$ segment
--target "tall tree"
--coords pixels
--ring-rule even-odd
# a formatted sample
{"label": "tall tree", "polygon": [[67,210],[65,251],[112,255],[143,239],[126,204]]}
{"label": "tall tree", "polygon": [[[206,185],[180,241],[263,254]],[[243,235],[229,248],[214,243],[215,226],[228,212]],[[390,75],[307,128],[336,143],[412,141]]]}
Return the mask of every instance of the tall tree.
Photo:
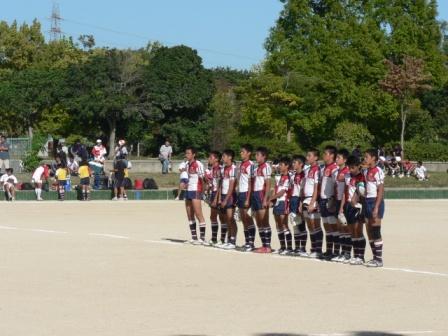
{"label": "tall tree", "polygon": [[423,60],[408,56],[404,56],[402,64],[396,64],[388,59],[385,62],[388,68],[388,72],[385,78],[380,83],[383,89],[395,97],[398,101],[400,109],[400,119],[401,123],[400,142],[403,151],[404,153],[404,142],[406,125],[411,106],[417,98],[417,95],[422,92],[431,89],[431,85],[429,83],[432,78],[425,70],[425,65]]}

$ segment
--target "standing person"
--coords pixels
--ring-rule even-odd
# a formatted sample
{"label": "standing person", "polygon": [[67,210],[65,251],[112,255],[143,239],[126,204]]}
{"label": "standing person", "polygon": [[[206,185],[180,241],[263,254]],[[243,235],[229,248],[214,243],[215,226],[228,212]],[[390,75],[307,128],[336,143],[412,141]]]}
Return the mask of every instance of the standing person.
{"label": "standing person", "polygon": [[0,172],[3,168],[4,167],[5,169],[10,168],[10,155],[9,151],[10,147],[6,140],[6,136],[2,135],[0,137]]}
{"label": "standing person", "polygon": [[115,148],[115,152],[114,150],[115,155],[115,159],[118,160],[123,159],[121,160],[126,160],[128,155],[128,151],[126,145],[126,141],[122,139],[121,138],[118,142],[118,144]]}
{"label": "standing person", "polygon": [[242,222],[244,227],[245,243],[242,251],[249,252],[254,250],[254,243],[256,232],[256,228],[253,219],[248,212],[251,205],[252,183],[251,177],[254,169],[254,164],[250,159],[252,154],[253,148],[251,144],[245,144],[241,146],[240,154],[241,162],[238,172],[238,188],[237,205],[239,209]]}
{"label": "standing person", "polygon": [[13,175],[13,169],[11,168],[7,168],[5,169],[6,173],[2,175],[0,179],[0,183],[8,199],[6,200],[11,201],[15,201],[16,191],[15,187],[18,182],[17,178]]}
{"label": "standing person", "polygon": [[281,255],[287,255],[292,254],[292,237],[289,229],[288,222],[289,205],[288,202],[288,193],[290,186],[290,178],[289,174],[290,160],[284,157],[279,160],[278,167],[280,178],[276,181],[274,195],[271,195],[270,202],[274,203],[273,208],[273,212],[276,223],[277,231],[280,244],[280,248],[278,252]]}
{"label": "standing person", "polygon": [[367,230],[370,244],[374,259],[366,263],[366,267],[383,267],[383,259],[382,255],[383,251],[383,242],[381,232],[381,226],[384,215],[385,208],[384,201],[384,172],[377,166],[378,158],[377,151],[372,149],[366,151],[364,155],[364,162],[368,168],[364,173],[366,184],[365,213],[367,220]]}
{"label": "standing person", "polygon": [[310,232],[311,249],[309,257],[314,259],[321,258],[322,254],[323,233],[320,222],[320,215],[318,211],[318,204],[320,173],[320,169],[318,164],[319,152],[318,150],[313,148],[309,150],[306,157],[308,165],[307,169],[305,171],[305,179],[304,186],[302,190],[302,202],[299,207],[299,212],[303,213],[307,223],[309,234]]}
{"label": "standing person", "polygon": [[253,191],[251,197],[251,201],[252,211],[255,212],[255,217],[259,232],[259,235],[262,243],[261,247],[254,250],[255,253],[272,253],[271,243],[272,233],[269,223],[269,195],[271,183],[271,177],[272,171],[271,166],[267,163],[268,153],[268,149],[265,147],[258,147],[256,150],[255,160],[256,158],[257,165],[254,171],[253,182]]}
{"label": "standing person", "polygon": [[104,163],[107,153],[107,151],[105,147],[103,146],[101,138],[96,140],[96,145],[93,147],[91,152],[93,156],[95,162],[102,164]]}
{"label": "standing person", "polygon": [[364,202],[365,190],[365,178],[361,171],[361,163],[358,157],[352,156],[347,157],[347,165],[349,168],[350,174],[348,180],[346,180],[345,193],[342,201],[342,205],[344,209],[344,216],[339,217],[346,226],[347,224],[352,236],[352,242],[353,246],[354,258],[349,261],[351,265],[364,265],[364,258],[366,242],[363,232],[363,225],[365,221],[364,215],[361,210],[362,204]]}
{"label": "standing person", "polygon": [[45,164],[41,164],[33,173],[31,182],[34,184],[37,201],[41,201],[43,200],[41,196],[42,195],[42,191],[43,179],[48,180],[48,178],[50,174],[50,170],[49,166]]}
{"label": "standing person", "polygon": [[112,200],[116,201],[119,200],[123,200],[125,199],[124,195],[125,195],[124,187],[125,179],[125,171],[127,168],[127,161],[123,159],[117,159],[114,163],[113,174],[114,172],[114,196]]}
{"label": "standing person", "polygon": [[330,260],[337,262],[347,262],[350,260],[351,246],[351,232],[344,221],[339,220],[339,217],[343,218],[342,215],[344,214],[343,201],[346,184],[350,177],[350,172],[349,168],[346,164],[349,153],[347,149],[340,149],[337,154],[336,159],[336,163],[339,167],[337,172],[336,183],[336,208],[338,216],[337,227],[337,234],[334,233],[334,247],[333,252],[335,256]]}
{"label": "standing person", "polygon": [[353,148],[352,155],[357,157],[360,158],[361,158],[362,154],[361,147],[360,145],[357,145],[355,148],[354,150]]}
{"label": "standing person", "polygon": [[188,178],[187,165],[187,161],[184,161],[180,163],[179,168],[180,177],[179,178],[179,185],[177,195],[175,199],[175,200],[179,200],[181,192],[186,189],[186,188],[188,184]]}
{"label": "standing person", "polygon": [[217,151],[212,151],[209,155],[208,162],[210,169],[208,188],[209,195],[210,215],[211,226],[212,236],[209,242],[209,246],[223,247],[225,243],[225,239],[227,234],[227,222],[221,219],[221,238],[218,244],[218,233],[219,227],[218,218],[220,214],[218,200],[219,202],[219,195],[218,195],[220,187],[222,175],[221,174],[221,153]]}
{"label": "standing person", "polygon": [[[200,245],[204,244],[205,240],[206,226],[204,216],[202,210],[202,203],[201,203],[204,190],[204,168],[202,163],[196,159],[197,151],[194,147],[187,147],[185,151],[185,156],[188,162],[187,166],[188,176],[188,183],[185,201],[186,211],[192,238],[189,242],[194,245]],[[198,240],[196,218],[199,222],[200,235]]]}
{"label": "standing person", "polygon": [[167,139],[164,144],[160,147],[159,154],[159,158],[162,164],[162,174],[167,174],[169,170],[169,167],[173,151],[172,147],[169,141]]}
{"label": "standing person", "polygon": [[89,166],[87,161],[82,161],[78,170],[79,175],[82,194],[82,200],[85,201],[90,199],[90,184],[91,170]]}
{"label": "standing person", "polygon": [[335,161],[336,159],[337,149],[333,146],[326,146],[324,150],[323,157],[324,164],[321,168],[320,177],[320,187],[319,208],[323,224],[325,229],[326,241],[326,251],[323,256],[326,260],[330,260],[335,257],[334,249],[335,243],[339,241],[339,233],[337,230],[337,215],[335,195],[336,185],[336,181],[338,170],[338,166]]}
{"label": "standing person", "polygon": [[58,164],[58,168],[55,173],[55,177],[58,184],[58,198],[61,202],[65,200],[65,187],[66,189],[68,171],[67,167],[62,163]]}
{"label": "standing person", "polygon": [[219,207],[222,213],[222,223],[227,224],[228,232],[228,242],[221,248],[228,249],[236,249],[237,227],[236,222],[234,218],[236,199],[235,187],[236,183],[236,167],[233,162],[235,154],[233,150],[228,149],[223,151],[222,157],[221,178],[219,201]]}
{"label": "standing person", "polygon": [[306,158],[301,155],[295,155],[292,160],[292,167],[290,197],[289,203],[290,209],[289,217],[293,228],[295,248],[294,253],[299,256],[304,257],[308,257],[306,251],[306,247],[308,235],[305,222],[303,215],[299,210],[301,202],[301,196],[305,179],[304,169]]}

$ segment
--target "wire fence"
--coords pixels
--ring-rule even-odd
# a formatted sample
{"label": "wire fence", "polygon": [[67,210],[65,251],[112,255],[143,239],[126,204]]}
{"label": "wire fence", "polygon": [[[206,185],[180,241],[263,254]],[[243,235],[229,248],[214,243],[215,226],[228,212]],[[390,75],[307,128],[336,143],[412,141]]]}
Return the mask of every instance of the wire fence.
{"label": "wire fence", "polygon": [[9,150],[10,158],[12,159],[23,160],[23,159],[31,149],[31,142],[30,138],[9,138],[8,137],[7,142],[9,145]]}

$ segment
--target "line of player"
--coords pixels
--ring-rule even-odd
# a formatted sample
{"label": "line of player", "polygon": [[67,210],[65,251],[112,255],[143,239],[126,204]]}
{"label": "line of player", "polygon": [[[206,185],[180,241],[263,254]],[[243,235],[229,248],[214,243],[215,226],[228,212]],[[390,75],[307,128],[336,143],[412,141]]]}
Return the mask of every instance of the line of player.
{"label": "line of player", "polygon": [[[192,146],[186,149],[185,178],[180,182],[186,185],[185,205],[192,239],[188,242],[195,245],[208,245],[220,248],[259,253],[271,253],[275,251],[271,248],[272,230],[269,221],[269,207],[273,210],[280,247],[276,252],[282,255],[293,255],[371,267],[383,267],[383,242],[381,232],[381,225],[384,214],[384,173],[378,166],[378,155],[375,149],[365,151],[362,163],[359,157],[349,155],[347,149],[338,149],[333,146],[326,146],[322,154],[323,165],[319,165],[320,152],[316,149],[311,149],[304,155],[296,155],[291,158],[283,157],[273,164],[268,162],[268,148],[258,147],[255,151],[255,162],[251,161],[254,150],[250,144],[241,145],[240,156],[241,162],[236,166],[234,150],[224,150],[222,154],[216,151],[209,152],[208,169],[196,158],[197,152]],[[202,210],[202,199],[206,199],[211,209],[211,239],[206,242],[206,223]],[[238,248],[236,244],[239,219],[243,222],[245,245]],[[363,228],[364,224],[373,256],[372,260],[365,262],[364,257],[367,244]],[[256,230],[262,243],[260,247],[255,247]],[[271,192],[272,173],[276,184]],[[310,250],[306,251],[308,239],[310,240]],[[200,223],[198,235],[196,219]],[[326,249],[323,253],[324,240]]]}

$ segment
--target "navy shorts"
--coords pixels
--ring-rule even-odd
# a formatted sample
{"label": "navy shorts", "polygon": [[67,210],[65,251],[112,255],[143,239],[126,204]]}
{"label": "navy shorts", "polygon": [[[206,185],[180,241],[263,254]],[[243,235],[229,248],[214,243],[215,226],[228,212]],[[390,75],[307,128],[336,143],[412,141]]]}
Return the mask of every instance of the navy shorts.
{"label": "navy shorts", "polygon": [[67,183],[67,181],[65,180],[58,180],[59,187],[60,186],[64,186],[65,187]]}
{"label": "navy shorts", "polygon": [[[227,209],[234,208],[235,206],[236,199],[236,195],[234,194],[232,194],[228,199],[227,203],[220,206],[221,210],[225,210]],[[224,201],[227,195],[228,194],[221,194],[221,199],[220,197],[221,202]]]}
{"label": "navy shorts", "polygon": [[278,201],[273,208],[273,214],[276,215],[285,215],[288,213],[287,210],[285,201]]}
{"label": "navy shorts", "polygon": [[[365,215],[367,219],[373,218],[372,213],[375,206],[376,200],[376,198],[366,198],[365,201],[364,205],[365,211]],[[378,218],[383,220],[385,208],[384,199],[383,199],[380,204],[379,206],[378,213]]]}
{"label": "navy shorts", "polygon": [[[331,217],[335,217],[337,214],[336,206],[335,205],[334,209],[328,209],[328,205],[329,199],[319,199],[319,210],[322,218]],[[333,200],[333,201],[335,204],[337,203]]]}
{"label": "navy shorts", "polygon": [[185,199],[186,201],[191,200],[202,200],[202,192],[198,191],[187,191],[185,197]]}
{"label": "navy shorts", "polygon": [[181,180],[180,178],[180,183],[185,184],[187,185],[189,180],[187,179],[189,178],[182,178]]}
{"label": "navy shorts", "polygon": [[88,177],[84,177],[86,178],[81,178],[80,180],[80,184],[83,186],[89,186],[90,184],[90,178]]}
{"label": "navy shorts", "polygon": [[[245,205],[247,198],[247,192],[239,192],[237,198],[237,204],[238,208],[243,209],[247,208],[245,206]],[[248,206],[250,209],[250,199],[249,202],[249,206]]]}
{"label": "navy shorts", "polygon": [[346,218],[348,225],[352,225],[357,223],[364,218],[364,208],[362,211],[358,208],[353,207],[351,203],[345,203],[344,206],[344,215]]}
{"label": "navy shorts", "polygon": [[256,191],[252,193],[251,198],[251,207],[252,211],[258,211],[264,209],[263,207],[264,193],[263,191]]}
{"label": "navy shorts", "polygon": [[292,196],[289,201],[290,202],[289,206],[291,214],[292,213],[298,214],[298,209],[300,204],[300,200],[301,200],[299,196]]}
{"label": "navy shorts", "polygon": [[216,206],[212,206],[212,204],[217,194],[217,192],[216,191],[212,191],[209,195],[209,201],[210,207],[214,209],[218,208],[218,202]]}

